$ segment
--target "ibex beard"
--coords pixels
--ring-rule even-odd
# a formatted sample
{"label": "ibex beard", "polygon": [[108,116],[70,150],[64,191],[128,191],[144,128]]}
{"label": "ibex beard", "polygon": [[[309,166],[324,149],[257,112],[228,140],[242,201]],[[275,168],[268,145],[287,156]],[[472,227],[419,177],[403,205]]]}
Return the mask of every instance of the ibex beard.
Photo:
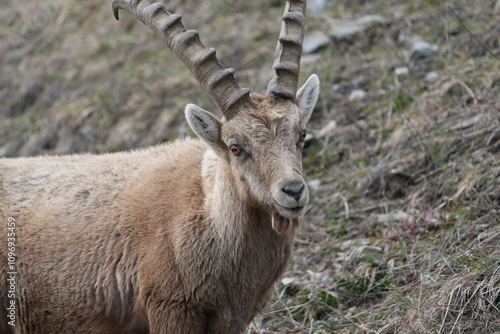
{"label": "ibex beard", "polygon": [[[297,92],[298,72],[306,1],[290,1],[286,8],[272,77],[266,95],[251,94],[234,83],[233,71],[224,69],[216,59],[214,50],[205,48],[195,33],[184,30],[179,17],[168,13],[163,6],[139,0],[114,0],[115,16],[120,7],[132,12],[166,42],[193,73],[224,115],[221,119],[193,104],[187,106],[185,112],[188,123],[201,140],[188,139],[144,150],[96,156],[86,155],[8,159],[0,159],[0,216],[5,223],[10,216],[16,220],[17,245],[16,326],[7,324],[7,304],[1,306],[0,333],[221,333],[242,333],[256,314],[265,306],[273,285],[285,269],[290,256],[299,216],[304,212],[310,196],[302,176],[302,150],[306,134],[305,129],[319,95],[319,79],[313,74]],[[4,246],[0,250],[0,299],[6,302],[6,256]]]}

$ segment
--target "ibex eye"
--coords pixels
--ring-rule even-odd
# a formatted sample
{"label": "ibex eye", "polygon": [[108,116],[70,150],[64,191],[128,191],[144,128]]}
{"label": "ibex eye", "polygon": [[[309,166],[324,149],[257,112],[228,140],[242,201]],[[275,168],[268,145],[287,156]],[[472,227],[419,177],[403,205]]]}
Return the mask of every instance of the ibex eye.
{"label": "ibex eye", "polygon": [[305,130],[303,130],[300,135],[300,140],[303,141],[305,140],[307,135]]}
{"label": "ibex eye", "polygon": [[242,153],[243,150],[237,145],[233,145],[229,147],[231,148],[230,149],[233,154],[233,155],[238,156]]}

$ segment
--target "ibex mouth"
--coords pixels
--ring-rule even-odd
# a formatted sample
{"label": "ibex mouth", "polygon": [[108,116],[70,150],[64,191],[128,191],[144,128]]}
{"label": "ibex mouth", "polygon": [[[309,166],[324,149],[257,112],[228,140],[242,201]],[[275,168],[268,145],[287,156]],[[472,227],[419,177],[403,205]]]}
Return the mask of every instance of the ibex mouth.
{"label": "ibex mouth", "polygon": [[302,213],[305,207],[301,206],[293,207],[288,207],[281,205],[280,204],[276,202],[277,208],[278,213],[286,218],[298,218]]}
{"label": "ibex mouth", "polygon": [[293,212],[300,212],[305,208],[303,207],[296,207],[295,208],[291,208],[289,209]]}

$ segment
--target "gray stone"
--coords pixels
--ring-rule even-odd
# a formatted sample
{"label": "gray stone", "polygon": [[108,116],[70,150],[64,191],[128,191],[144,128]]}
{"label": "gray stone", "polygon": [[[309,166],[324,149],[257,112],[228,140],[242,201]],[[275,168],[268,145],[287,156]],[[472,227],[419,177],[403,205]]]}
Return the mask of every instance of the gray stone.
{"label": "gray stone", "polygon": [[377,222],[380,223],[387,223],[394,222],[409,221],[414,219],[414,217],[413,216],[402,211],[396,211],[398,212],[394,212],[385,214],[381,214],[377,215]]}
{"label": "gray stone", "polygon": [[321,55],[316,53],[317,54],[303,54],[300,61],[300,65],[303,66],[310,64],[313,64],[317,62],[321,59],[322,56]]}
{"label": "gray stone", "polygon": [[317,179],[313,179],[308,182],[308,185],[310,188],[315,190],[318,189],[321,184],[321,180]]}
{"label": "gray stone", "polygon": [[439,51],[439,47],[437,45],[428,43],[423,41],[419,41],[421,42],[416,42],[412,47],[408,55],[409,60],[417,59],[426,58],[436,55]]}
{"label": "gray stone", "polygon": [[337,0],[308,0],[308,9],[309,9],[313,12],[320,12],[324,11],[327,7],[334,5]]}
{"label": "gray stone", "polygon": [[359,33],[363,32],[368,29],[374,26],[382,25],[386,25],[390,22],[388,19],[382,16],[378,15],[367,15],[360,18],[352,20],[338,20],[330,18],[328,20],[330,27],[330,35],[337,39],[346,39],[350,38]]}
{"label": "gray stone", "polygon": [[399,67],[395,69],[394,72],[396,76],[407,76],[409,74],[409,70],[408,67]]}
{"label": "gray stone", "polygon": [[292,284],[295,280],[294,278],[289,277],[285,277],[281,279],[281,283],[285,286]]}
{"label": "gray stone", "polygon": [[319,32],[315,32],[305,37],[303,45],[303,53],[306,54],[311,54],[328,45],[330,41],[330,37],[323,33]]}
{"label": "gray stone", "polygon": [[433,71],[429,72],[428,72],[425,77],[424,80],[428,82],[434,82],[438,80],[439,78],[439,74],[437,72]]}
{"label": "gray stone", "polygon": [[360,89],[354,89],[350,94],[348,98],[348,100],[352,102],[354,101],[358,101],[362,100],[366,97],[367,93],[364,90]]}
{"label": "gray stone", "polygon": [[481,231],[485,230],[489,228],[489,224],[479,224],[475,226],[475,228],[477,231]]}
{"label": "gray stone", "polygon": [[323,11],[326,7],[328,0],[311,0],[309,8],[314,12],[318,12]]}
{"label": "gray stone", "polygon": [[319,137],[328,137],[332,135],[337,126],[337,122],[334,120],[330,120],[328,123],[315,133]]}

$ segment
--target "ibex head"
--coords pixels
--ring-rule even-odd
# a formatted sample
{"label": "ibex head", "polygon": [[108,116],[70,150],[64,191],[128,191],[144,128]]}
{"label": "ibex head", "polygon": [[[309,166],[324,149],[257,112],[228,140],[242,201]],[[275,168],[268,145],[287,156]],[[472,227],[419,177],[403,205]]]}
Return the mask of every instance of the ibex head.
{"label": "ibex head", "polygon": [[239,87],[233,76],[234,70],[224,68],[217,59],[213,48],[206,48],[199,39],[197,31],[184,29],[180,15],[169,13],[161,3],[151,4],[142,0],[113,0],[113,7],[116,19],[119,9],[126,9],[154,31],[190,70],[225,116],[220,120],[209,112],[189,103],[184,113],[193,131],[212,148],[215,153],[227,163],[232,178],[241,199],[248,204],[271,212],[273,216],[273,228],[280,233],[297,224],[297,218],[303,213],[309,198],[307,187],[302,177],[302,149],[306,135],[305,128],[316,103],[319,92],[319,78],[313,74],[297,93],[297,89],[304,30],[305,0],[289,0],[286,7],[279,39],[276,50],[272,76],[265,96],[250,93],[249,89]]}

